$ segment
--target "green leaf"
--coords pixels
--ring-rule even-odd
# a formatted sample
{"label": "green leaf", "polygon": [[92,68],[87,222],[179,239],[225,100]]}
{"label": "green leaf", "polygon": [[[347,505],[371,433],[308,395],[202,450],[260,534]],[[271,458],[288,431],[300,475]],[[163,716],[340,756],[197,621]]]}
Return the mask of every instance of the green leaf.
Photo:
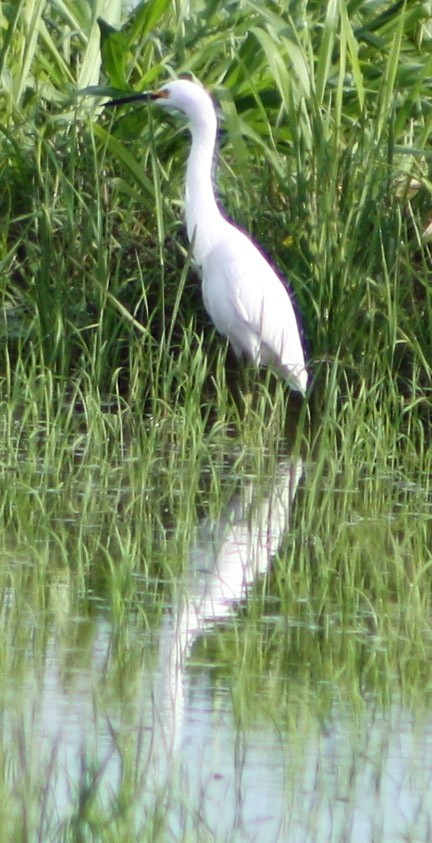
{"label": "green leaf", "polygon": [[363,76],[358,57],[359,46],[357,40],[354,35],[353,29],[350,22],[345,4],[341,3],[341,36],[345,37],[348,49],[352,70],[353,77],[360,108],[363,112],[365,95],[363,80]]}
{"label": "green leaf", "polygon": [[76,91],[76,96],[108,97],[113,98],[122,96],[126,96],[137,92],[130,89],[119,88],[108,85],[91,85]]}
{"label": "green leaf", "polygon": [[171,5],[170,0],[146,0],[146,2],[141,2],[136,8],[132,14],[129,22],[124,29],[127,30],[129,45],[131,45],[138,39],[149,34],[162,19],[165,13],[167,8]]}
{"label": "green leaf", "polygon": [[330,0],[327,7],[327,11],[324,26],[323,34],[319,51],[316,72],[316,93],[318,104],[322,104],[325,90],[328,82],[334,45],[339,18],[338,0]]}
{"label": "green leaf", "polygon": [[103,69],[110,82],[115,86],[119,88],[125,88],[127,84],[126,65],[130,58],[127,35],[124,31],[115,29],[99,17],[98,22],[100,30],[101,43],[100,47],[101,51]]}
{"label": "green leaf", "polygon": [[111,134],[109,134],[100,124],[94,123],[93,128],[95,136],[102,140],[111,153],[117,158],[130,173],[133,177],[136,183],[141,187],[154,199],[154,189],[151,181],[144,172],[142,165],[130,152],[125,145]]}
{"label": "green leaf", "polygon": [[383,83],[381,89],[381,95],[379,117],[379,134],[381,134],[389,118],[389,113],[392,107],[393,100],[395,93],[395,82],[400,58],[402,38],[404,30],[404,15],[402,12],[399,17],[399,22],[397,30],[393,38],[387,62],[387,66],[384,70],[383,77]]}

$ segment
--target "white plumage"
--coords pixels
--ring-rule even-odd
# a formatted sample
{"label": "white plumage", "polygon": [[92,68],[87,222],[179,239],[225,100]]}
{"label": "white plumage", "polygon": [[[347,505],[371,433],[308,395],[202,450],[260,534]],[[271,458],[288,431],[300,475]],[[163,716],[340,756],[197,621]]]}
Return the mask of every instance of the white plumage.
{"label": "white plumage", "polygon": [[151,99],[160,107],[181,112],[188,118],[192,139],[186,174],[185,209],[188,237],[193,246],[193,255],[202,272],[202,287],[204,304],[217,330],[229,340],[236,354],[240,356],[244,354],[256,364],[272,366],[292,387],[304,394],[307,386],[307,374],[299,329],[291,300],[287,290],[260,250],[246,234],[226,219],[217,205],[212,182],[212,163],[216,140],[217,120],[212,100],[208,94],[200,85],[188,80],[180,79],[168,83],[153,93],[131,96],[129,100],[142,98]]}

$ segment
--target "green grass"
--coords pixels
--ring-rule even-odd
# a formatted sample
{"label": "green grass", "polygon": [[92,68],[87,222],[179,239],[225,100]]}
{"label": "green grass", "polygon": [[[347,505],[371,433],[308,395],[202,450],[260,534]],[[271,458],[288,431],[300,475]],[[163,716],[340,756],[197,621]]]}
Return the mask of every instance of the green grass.
{"label": "green grass", "polygon": [[[119,728],[115,740],[123,775],[107,809],[107,788],[90,749],[84,754],[79,780],[71,782],[72,809],[61,828],[49,791],[56,774],[54,759],[40,776],[38,742],[33,737],[49,643],[55,638],[66,686],[91,660],[101,616],[110,628],[110,658],[95,678],[94,710],[104,716],[113,703],[135,713],[143,660],[152,674],[164,608],[174,600],[201,522],[219,520],[236,494],[265,500],[283,458],[302,455],[304,469],[290,523],[271,572],[253,590],[244,611],[195,646],[193,659],[229,686],[239,733],[262,722],[309,737],[338,705],[353,710],[360,724],[371,699],[386,713],[395,699],[417,716],[426,709],[431,687],[430,650],[431,574],[430,483],[431,323],[430,248],[423,235],[430,216],[431,26],[427,3],[281,3],[185,4],[150,0],[124,21],[121,33],[102,26],[102,71],[96,4],[32,2],[6,5],[1,11],[0,190],[0,614],[2,626],[0,699],[6,712],[0,739],[0,840],[166,840],[165,807],[179,799],[174,787],[160,795],[137,828],[148,768],[138,749],[146,735],[138,716],[136,731]],[[75,93],[94,84],[144,90],[176,74],[192,72],[213,91],[223,110],[218,187],[228,213],[252,232],[291,281],[304,323],[312,385],[306,404],[296,400],[268,373],[238,372],[205,314],[182,223],[181,197],[188,138],[179,123],[143,108],[106,114],[93,98]],[[205,831],[189,817],[184,840],[200,840]],[[120,9],[113,3],[111,24],[120,24]],[[412,177],[422,185],[413,197],[408,188]],[[26,709],[24,685],[34,689]]]}

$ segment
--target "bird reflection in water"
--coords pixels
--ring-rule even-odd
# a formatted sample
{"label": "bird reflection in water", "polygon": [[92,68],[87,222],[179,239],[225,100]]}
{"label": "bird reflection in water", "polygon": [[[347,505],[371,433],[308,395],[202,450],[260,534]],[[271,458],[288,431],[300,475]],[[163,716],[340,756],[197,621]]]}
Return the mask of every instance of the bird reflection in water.
{"label": "bird reflection in water", "polygon": [[217,521],[205,520],[199,525],[197,539],[191,550],[188,569],[177,590],[178,598],[164,619],[159,651],[159,674],[161,681],[156,709],[158,721],[153,745],[159,755],[161,751],[171,757],[180,748],[185,704],[187,660],[197,637],[217,623],[229,618],[238,606],[246,600],[250,589],[258,577],[266,574],[288,528],[293,501],[302,472],[302,462],[287,460],[279,464],[277,473],[270,486],[263,489],[262,483],[246,482],[234,496]]}

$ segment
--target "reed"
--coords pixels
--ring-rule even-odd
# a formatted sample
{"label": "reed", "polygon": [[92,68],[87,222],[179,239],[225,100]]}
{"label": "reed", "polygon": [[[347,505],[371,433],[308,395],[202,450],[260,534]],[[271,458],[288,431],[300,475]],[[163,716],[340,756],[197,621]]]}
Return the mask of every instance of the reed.
{"label": "reed", "polygon": [[[201,523],[220,519],[234,497],[251,485],[258,500],[264,498],[282,460],[293,454],[304,466],[288,530],[270,572],[256,584],[242,612],[195,646],[194,661],[215,664],[215,674],[230,685],[239,736],[258,722],[275,724],[291,738],[301,767],[301,744],[338,704],[350,707],[360,723],[371,697],[383,709],[396,699],[421,713],[431,686],[430,633],[431,592],[430,477],[431,324],[430,249],[426,230],[430,211],[430,22],[426,3],[289,3],[185,4],[149,0],[122,20],[120,4],[109,4],[121,32],[102,25],[99,51],[98,3],[20,1],[1,9],[0,194],[0,617],[2,621],[0,697],[6,708],[0,739],[0,836],[1,840],[166,840],[170,805],[184,818],[183,840],[208,839],[187,795],[173,785],[146,804],[145,728],[135,708],[144,665],[153,671],[164,608],[173,602]],[[75,91],[99,84],[100,90],[153,87],[171,74],[191,73],[213,90],[222,107],[218,188],[231,217],[249,229],[291,281],[303,320],[313,386],[307,403],[296,402],[271,373],[238,371],[206,318],[182,223],[181,196],[188,139],[175,120],[168,125],[148,108],[129,108],[114,117]],[[83,750],[66,820],[53,799],[58,768],[57,746],[40,760],[37,725],[44,664],[53,641],[66,685],[93,657],[101,616],[109,627],[109,657],[94,682],[94,723],[113,703],[126,709],[135,729],[117,723],[110,732],[120,774],[108,800],[103,767],[90,748]],[[368,743],[354,740],[353,766]],[[28,687],[35,689],[30,706],[25,704]],[[10,687],[22,690],[10,705]]]}

